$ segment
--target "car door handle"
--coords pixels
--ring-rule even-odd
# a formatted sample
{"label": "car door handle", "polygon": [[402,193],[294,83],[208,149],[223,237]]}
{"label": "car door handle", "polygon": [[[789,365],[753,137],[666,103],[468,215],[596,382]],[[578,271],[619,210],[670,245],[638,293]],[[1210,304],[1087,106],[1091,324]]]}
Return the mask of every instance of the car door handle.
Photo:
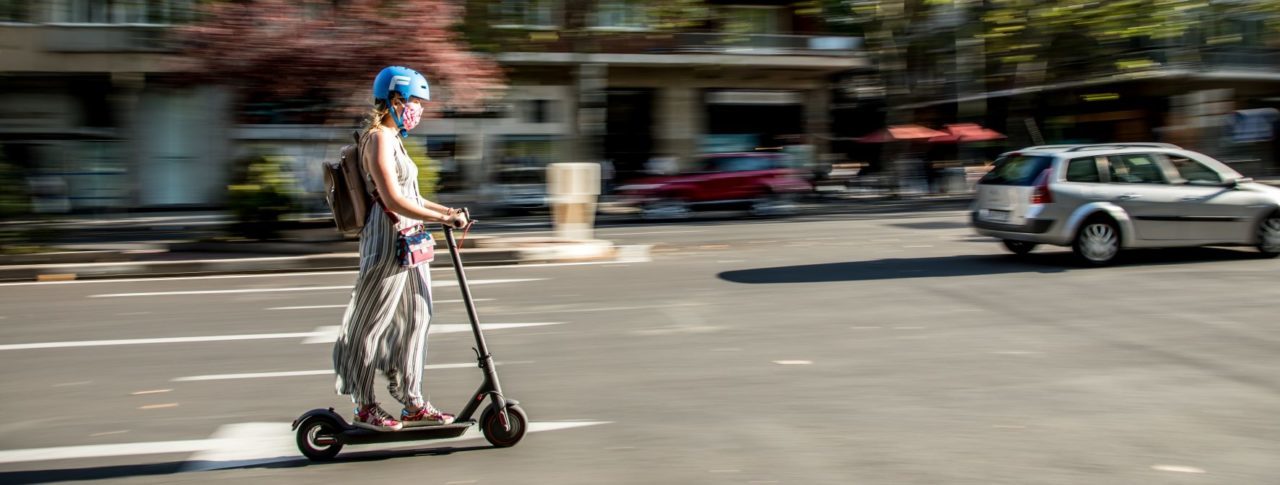
{"label": "car door handle", "polygon": [[1117,197],[1117,200],[1131,200],[1140,198],[1141,196],[1140,194],[1132,193],[1124,194]]}
{"label": "car door handle", "polygon": [[1181,201],[1200,201],[1205,200],[1205,199],[1199,196],[1185,196],[1180,198]]}

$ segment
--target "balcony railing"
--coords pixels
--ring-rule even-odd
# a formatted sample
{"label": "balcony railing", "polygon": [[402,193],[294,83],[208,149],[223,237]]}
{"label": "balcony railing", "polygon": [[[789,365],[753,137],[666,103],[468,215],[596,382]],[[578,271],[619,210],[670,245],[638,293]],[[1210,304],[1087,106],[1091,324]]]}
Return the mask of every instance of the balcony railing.
{"label": "balcony railing", "polygon": [[52,52],[75,53],[157,53],[174,51],[174,46],[167,35],[168,27],[159,25],[55,25],[41,26],[44,51]]}
{"label": "balcony railing", "polygon": [[563,35],[553,32],[539,32],[532,34],[514,29],[508,32],[508,37],[500,42],[501,50],[509,52],[576,52],[630,54],[726,54],[771,56],[784,55],[831,56],[847,57],[860,52],[863,46],[862,38],[836,35],[791,35],[682,32],[678,33],[646,31],[593,31],[583,35]]}
{"label": "balcony railing", "polygon": [[679,33],[674,36],[675,50],[679,52],[758,55],[820,55],[847,56],[859,50],[862,45],[862,39],[857,37],[809,35],[733,34],[727,33]]}

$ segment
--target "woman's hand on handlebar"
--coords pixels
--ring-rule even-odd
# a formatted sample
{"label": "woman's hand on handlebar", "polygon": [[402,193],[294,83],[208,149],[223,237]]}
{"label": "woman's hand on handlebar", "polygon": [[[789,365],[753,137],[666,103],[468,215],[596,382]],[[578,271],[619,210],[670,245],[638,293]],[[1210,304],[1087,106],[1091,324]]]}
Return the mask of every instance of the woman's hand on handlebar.
{"label": "woman's hand on handlebar", "polygon": [[446,220],[444,223],[455,229],[461,229],[466,227],[471,222],[467,217],[465,212],[460,210],[451,209],[447,216]]}

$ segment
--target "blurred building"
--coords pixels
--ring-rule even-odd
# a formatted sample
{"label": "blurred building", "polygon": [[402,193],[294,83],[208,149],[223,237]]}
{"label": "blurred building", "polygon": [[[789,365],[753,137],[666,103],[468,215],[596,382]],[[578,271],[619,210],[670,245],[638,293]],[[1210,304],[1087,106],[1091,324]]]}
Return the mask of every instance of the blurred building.
{"label": "blurred building", "polygon": [[171,24],[188,19],[195,0],[106,1],[102,0],[49,0],[36,2],[0,2],[0,147],[4,160],[21,168],[28,175],[24,188],[32,194],[36,210],[55,212],[169,206],[204,206],[219,200],[225,190],[229,96],[221,90],[182,82],[164,34]]}
{"label": "blurred building", "polygon": [[[552,161],[610,161],[619,179],[641,174],[652,160],[672,160],[685,165],[700,152],[790,148],[816,160],[830,153],[833,75],[869,66],[858,37],[833,33],[824,23],[819,2],[760,0],[653,2],[629,0],[468,0],[466,26],[469,42],[495,57],[508,72],[508,96],[480,114],[446,113],[415,131],[414,138],[441,167],[441,190],[480,190],[502,180],[504,171],[537,169]],[[294,109],[328,109],[324,103],[300,103],[296,106],[234,98],[228,90],[207,85],[186,73],[166,32],[193,17],[198,0],[52,0],[40,2],[0,2],[0,146],[6,161],[22,168],[38,209],[54,212],[157,208],[219,207],[223,203],[233,159],[248,152],[267,152],[292,158],[304,188],[315,191],[321,186],[318,165],[349,139],[351,129],[334,127],[331,118]]]}
{"label": "blurred building", "polygon": [[[978,122],[1009,134],[1006,148],[1043,143],[1080,143],[1163,140],[1208,153],[1232,164],[1249,176],[1280,172],[1280,143],[1275,135],[1280,107],[1280,34],[1272,25],[1276,20],[1274,4],[1258,0],[1191,4],[1185,28],[1174,35],[1137,34],[1101,40],[1083,32],[1065,31],[1042,37],[1026,37],[1024,55],[994,54],[984,50],[982,20],[989,13],[984,2],[957,3],[955,8],[939,8],[914,20],[909,39],[914,48],[909,63],[910,94],[897,98],[892,110],[909,113],[906,117],[933,126],[960,121]],[[1168,2],[1159,6],[1133,6],[1136,15],[1145,13],[1140,9],[1173,8],[1179,6]]]}
{"label": "blurred building", "polygon": [[[832,75],[867,65],[859,38],[835,34],[826,28],[816,2],[744,1],[668,2],[697,8],[664,13],[651,2],[633,0],[565,1],[468,1],[473,42],[487,46],[507,69],[512,92],[502,117],[481,122],[466,120],[431,124],[428,133],[457,139],[464,146],[478,146],[496,164],[559,160],[610,160],[620,178],[642,173],[651,159],[672,157],[684,165],[696,154],[711,151],[746,151],[798,144],[811,145],[819,158],[829,152]],[[671,25],[673,15],[684,25]]]}

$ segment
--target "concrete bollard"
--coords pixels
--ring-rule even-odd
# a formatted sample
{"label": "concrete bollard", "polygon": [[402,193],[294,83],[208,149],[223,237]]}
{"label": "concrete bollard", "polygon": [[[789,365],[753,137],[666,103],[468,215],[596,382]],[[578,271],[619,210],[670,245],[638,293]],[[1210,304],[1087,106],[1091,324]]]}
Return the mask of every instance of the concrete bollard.
{"label": "concrete bollard", "polygon": [[548,195],[552,211],[554,229],[556,237],[567,239],[586,240],[593,238],[593,229],[597,198],[600,192],[600,165],[595,163],[554,163],[547,166]]}

